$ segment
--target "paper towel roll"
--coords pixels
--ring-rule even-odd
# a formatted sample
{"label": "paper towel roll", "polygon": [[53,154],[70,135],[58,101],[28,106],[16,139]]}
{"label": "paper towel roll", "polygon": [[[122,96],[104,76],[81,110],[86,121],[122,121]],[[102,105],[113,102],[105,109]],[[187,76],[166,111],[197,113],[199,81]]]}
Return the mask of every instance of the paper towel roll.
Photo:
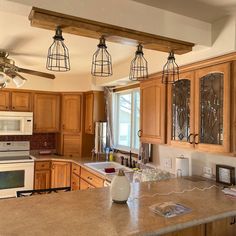
{"label": "paper towel roll", "polygon": [[176,157],[176,174],[181,173],[181,176],[189,176],[189,158],[181,157]]}

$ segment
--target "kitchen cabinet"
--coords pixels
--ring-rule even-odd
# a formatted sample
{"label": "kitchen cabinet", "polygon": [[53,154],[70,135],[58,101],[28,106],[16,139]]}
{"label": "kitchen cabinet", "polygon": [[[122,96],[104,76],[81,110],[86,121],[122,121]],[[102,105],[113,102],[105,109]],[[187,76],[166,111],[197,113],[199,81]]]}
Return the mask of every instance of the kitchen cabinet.
{"label": "kitchen cabinet", "polygon": [[50,161],[43,161],[37,162],[36,160],[35,165],[34,182],[34,189],[46,189],[50,188],[51,183],[50,182],[50,175],[51,169]]}
{"label": "kitchen cabinet", "polygon": [[92,91],[85,94],[85,133],[90,134],[94,134],[95,132],[95,122],[100,121],[104,121],[106,120],[105,113],[105,105],[104,92],[100,91]]}
{"label": "kitchen cabinet", "polygon": [[166,133],[165,129],[166,123],[165,121],[166,117],[166,106],[165,108],[166,100],[166,89],[165,85],[161,83],[161,78],[157,78],[148,80],[140,83],[140,89],[141,95],[140,99],[141,119],[141,133],[140,131],[141,138],[141,142],[148,143],[165,143]]}
{"label": "kitchen cabinet", "polygon": [[56,161],[52,161],[51,166],[51,188],[67,187],[71,186],[70,182],[71,176],[71,164],[70,162]]}
{"label": "kitchen cabinet", "polygon": [[99,188],[104,186],[104,179],[100,177],[99,177],[93,173],[83,167],[81,167],[81,174],[80,176],[82,181],[84,182],[84,181],[88,183],[88,184],[93,186],[94,187]]}
{"label": "kitchen cabinet", "polygon": [[62,99],[62,114],[61,112],[62,120],[62,129],[63,133],[73,133],[80,134],[81,130],[81,117],[82,95],[80,94],[63,94]]}
{"label": "kitchen cabinet", "polygon": [[32,111],[31,100],[32,102],[31,97],[32,96],[30,92],[14,91],[7,91],[4,90],[0,91],[0,110],[5,111]]}
{"label": "kitchen cabinet", "polygon": [[31,110],[32,97],[31,93],[27,92],[13,91],[11,94],[11,109],[14,111],[31,111],[32,109]]}
{"label": "kitchen cabinet", "polygon": [[201,69],[196,70],[192,72],[180,74],[180,80],[168,88],[168,109],[169,113],[168,118],[168,143],[184,147],[191,147],[201,151],[205,151],[214,150],[214,152],[230,152],[230,117],[229,110],[230,104],[230,90],[229,86],[230,80],[230,63],[223,63],[223,64],[211,66]]}
{"label": "kitchen cabinet", "polygon": [[236,216],[234,217],[229,217],[211,222],[206,224],[206,236],[225,236],[223,235],[231,236],[235,236],[236,234]]}
{"label": "kitchen cabinet", "polygon": [[91,189],[95,188],[95,187],[84,180],[82,179],[80,179],[80,190],[84,190]]}
{"label": "kitchen cabinet", "polygon": [[60,95],[58,94],[44,93],[35,93],[34,96],[34,132],[43,133],[48,132],[46,133],[55,132],[59,132],[60,112]]}
{"label": "kitchen cabinet", "polygon": [[81,169],[80,165],[78,165],[74,163],[72,163],[71,174],[71,190],[79,190],[80,188],[80,169]]}
{"label": "kitchen cabinet", "polygon": [[63,154],[69,156],[76,156],[80,157],[81,155],[81,139],[80,135],[74,135],[67,134],[63,135]]}

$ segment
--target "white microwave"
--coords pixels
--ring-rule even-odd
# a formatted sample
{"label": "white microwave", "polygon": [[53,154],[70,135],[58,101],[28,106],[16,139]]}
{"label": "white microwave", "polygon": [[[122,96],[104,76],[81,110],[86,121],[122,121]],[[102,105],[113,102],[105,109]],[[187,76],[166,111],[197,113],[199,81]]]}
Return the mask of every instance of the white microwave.
{"label": "white microwave", "polygon": [[32,135],[33,131],[33,113],[31,112],[18,112],[4,111],[0,111],[0,135]]}

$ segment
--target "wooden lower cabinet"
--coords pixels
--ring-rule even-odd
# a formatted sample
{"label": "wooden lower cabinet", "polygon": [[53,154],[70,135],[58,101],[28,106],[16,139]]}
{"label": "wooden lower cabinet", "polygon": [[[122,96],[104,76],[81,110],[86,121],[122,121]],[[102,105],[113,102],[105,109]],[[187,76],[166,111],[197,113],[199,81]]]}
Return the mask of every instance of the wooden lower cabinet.
{"label": "wooden lower cabinet", "polygon": [[50,188],[50,170],[37,170],[39,171],[35,171],[34,184],[34,189],[46,189]]}
{"label": "wooden lower cabinet", "polygon": [[85,180],[88,184],[90,184],[95,187],[97,188],[105,186],[104,185],[104,179],[103,179],[92,173],[88,170],[82,167],[81,168],[81,176],[80,174],[81,179]]}
{"label": "wooden lower cabinet", "polygon": [[72,185],[70,185],[71,173],[71,164],[70,162],[56,161],[52,161],[51,174],[51,188],[67,187]]}
{"label": "wooden lower cabinet", "polygon": [[80,181],[80,190],[84,190],[88,189],[95,188],[94,186],[90,184],[86,181],[81,178]]}
{"label": "wooden lower cabinet", "polygon": [[80,188],[80,169],[81,169],[80,165],[73,163],[72,162],[71,171],[71,188],[72,192],[74,190],[79,190]]}
{"label": "wooden lower cabinet", "polygon": [[67,187],[71,186],[70,181],[71,177],[71,173],[70,168],[71,170],[71,164],[70,162],[60,161],[36,161],[35,163],[34,184],[34,189],[45,189],[52,188]]}
{"label": "wooden lower cabinet", "polygon": [[229,217],[209,223],[206,224],[206,236],[235,236],[236,234],[236,216],[234,217]]}
{"label": "wooden lower cabinet", "polygon": [[202,224],[197,226],[192,227],[182,230],[170,233],[164,234],[162,235],[165,236],[236,236],[236,216],[234,217],[229,217],[211,222],[206,224]]}
{"label": "wooden lower cabinet", "polygon": [[50,188],[51,184],[50,178],[51,174],[51,165],[50,161],[36,161],[35,164],[34,182],[34,189],[46,189]]}

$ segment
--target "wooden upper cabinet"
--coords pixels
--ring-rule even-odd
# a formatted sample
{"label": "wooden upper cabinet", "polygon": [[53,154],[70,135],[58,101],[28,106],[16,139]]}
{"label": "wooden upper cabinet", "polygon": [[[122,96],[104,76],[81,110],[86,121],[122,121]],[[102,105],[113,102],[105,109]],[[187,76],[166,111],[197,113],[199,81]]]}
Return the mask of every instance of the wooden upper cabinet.
{"label": "wooden upper cabinet", "polygon": [[51,188],[68,187],[70,186],[71,174],[71,164],[70,162],[56,161],[52,161],[51,168]]}
{"label": "wooden upper cabinet", "polygon": [[63,141],[62,139],[63,145],[63,155],[70,156],[82,157],[81,156],[81,139],[80,135],[78,135],[64,134],[63,137]]}
{"label": "wooden upper cabinet", "polygon": [[11,100],[12,101],[11,105],[11,109],[15,111],[31,111],[31,101],[32,103],[31,97],[31,93],[27,92],[13,91],[11,95],[12,95]]}
{"label": "wooden upper cabinet", "polygon": [[100,91],[93,91],[85,94],[85,133],[90,134],[94,134],[95,132],[95,122],[100,121],[104,121],[106,120],[105,113],[105,105],[104,92]]}
{"label": "wooden upper cabinet", "polygon": [[10,92],[8,91],[1,90],[0,93],[0,110],[5,111],[10,110]]}
{"label": "wooden upper cabinet", "polygon": [[36,93],[34,96],[34,132],[58,132],[59,130],[60,112],[59,107],[60,109],[60,95],[56,94],[42,93]]}
{"label": "wooden upper cabinet", "polygon": [[93,133],[93,109],[94,103],[93,105],[94,99],[94,94],[92,93],[90,93],[85,95],[85,132],[89,134]]}
{"label": "wooden upper cabinet", "polygon": [[153,79],[140,83],[141,99],[140,107],[141,109],[141,141],[145,143],[165,143],[165,122],[166,114],[165,110],[166,94],[165,89],[166,91],[165,85],[162,84],[160,78]]}
{"label": "wooden upper cabinet", "polygon": [[168,88],[168,100],[167,98],[168,106],[167,112],[168,118],[168,144],[176,146],[189,147],[193,147],[194,129],[194,100],[195,102],[194,95],[194,87],[195,83],[194,76],[194,72],[188,72],[186,73],[181,73],[178,81],[174,84],[170,84]]}
{"label": "wooden upper cabinet", "polygon": [[30,111],[32,110],[32,106],[31,104],[32,102],[31,95],[32,97],[31,92],[15,91],[6,91],[2,90],[1,92],[0,90],[0,110],[5,111]]}
{"label": "wooden upper cabinet", "polygon": [[81,113],[82,95],[80,94],[64,94],[62,98],[62,129],[64,133],[75,133],[79,134],[81,131]]}
{"label": "wooden upper cabinet", "polygon": [[218,64],[220,65],[213,66],[198,70],[195,73],[195,141],[195,148],[202,151],[207,151],[212,150],[215,152],[230,152],[230,83],[230,63]]}

